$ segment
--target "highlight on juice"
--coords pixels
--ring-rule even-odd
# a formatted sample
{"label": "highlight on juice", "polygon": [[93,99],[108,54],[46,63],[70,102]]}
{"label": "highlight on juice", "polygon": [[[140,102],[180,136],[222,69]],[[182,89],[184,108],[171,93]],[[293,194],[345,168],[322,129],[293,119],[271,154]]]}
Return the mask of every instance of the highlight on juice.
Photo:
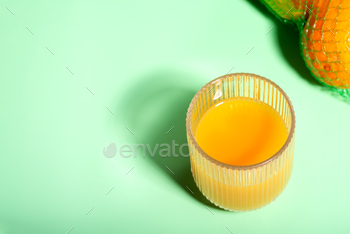
{"label": "highlight on juice", "polygon": [[247,211],[261,208],[276,199],[286,186],[290,178],[293,164],[295,121],[294,111],[291,102],[283,90],[273,82],[261,76],[245,73],[237,73],[223,76],[208,83],[196,94],[191,103],[188,110],[186,122],[187,137],[190,151],[191,168],[194,179],[201,192],[212,202],[222,208],[232,211]]}

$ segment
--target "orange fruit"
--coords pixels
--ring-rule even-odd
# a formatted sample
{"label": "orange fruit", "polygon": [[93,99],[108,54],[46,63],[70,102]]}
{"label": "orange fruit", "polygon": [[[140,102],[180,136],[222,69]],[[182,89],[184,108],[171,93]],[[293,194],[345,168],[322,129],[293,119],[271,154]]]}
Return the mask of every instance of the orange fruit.
{"label": "orange fruit", "polygon": [[302,53],[305,61],[312,73],[320,82],[333,87],[344,89],[350,89],[350,0],[262,0],[277,16],[286,22],[290,22],[297,25],[301,32],[301,39]]}

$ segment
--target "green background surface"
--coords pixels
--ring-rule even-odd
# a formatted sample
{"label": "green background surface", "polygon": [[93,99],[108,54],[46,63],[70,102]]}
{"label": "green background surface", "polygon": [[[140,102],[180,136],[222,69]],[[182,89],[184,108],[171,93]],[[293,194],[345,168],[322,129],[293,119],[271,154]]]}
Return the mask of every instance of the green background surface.
{"label": "green background surface", "polygon": [[[128,1],[25,1],[3,0],[0,4],[0,132],[1,136],[0,161],[0,233],[68,233],[140,233],[217,233],[230,234],[229,228],[233,233],[345,233],[350,230],[349,213],[349,131],[350,105],[336,97],[315,82],[301,59],[297,32],[279,22],[257,1],[230,0]],[[282,87],[292,100],[296,113],[296,137],[294,167],[290,182],[281,196],[268,206],[252,212],[236,213],[218,209],[204,198],[196,187],[190,173],[189,158],[132,157],[124,158],[119,155],[109,159],[103,155],[103,148],[115,141],[118,149],[123,144],[147,143],[152,145],[172,142],[185,143],[185,114],[192,97],[207,82],[228,72],[233,67],[232,72],[246,72],[259,74],[272,80]]]}

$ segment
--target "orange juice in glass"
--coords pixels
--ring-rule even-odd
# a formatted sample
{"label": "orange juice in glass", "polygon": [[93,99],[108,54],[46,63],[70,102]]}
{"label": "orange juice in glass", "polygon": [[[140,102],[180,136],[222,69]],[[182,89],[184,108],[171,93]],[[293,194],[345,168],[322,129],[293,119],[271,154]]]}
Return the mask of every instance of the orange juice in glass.
{"label": "orange juice in glass", "polygon": [[233,211],[247,211],[260,208],[270,203],[283,191],[290,177],[293,161],[295,118],[293,108],[289,99],[282,89],[270,80],[253,74],[239,73],[229,74],[218,78],[204,86],[195,96],[190,105],[186,120],[187,136],[190,150],[191,168],[194,179],[201,192],[213,203],[225,209]]}

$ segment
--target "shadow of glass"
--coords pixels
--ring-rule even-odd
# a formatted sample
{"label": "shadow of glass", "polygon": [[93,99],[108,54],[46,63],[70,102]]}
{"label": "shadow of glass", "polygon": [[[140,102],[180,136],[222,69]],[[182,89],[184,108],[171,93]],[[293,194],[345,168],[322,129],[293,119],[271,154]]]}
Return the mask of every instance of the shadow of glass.
{"label": "shadow of glass", "polygon": [[[140,83],[135,83],[128,94],[123,100],[129,100],[123,103],[117,108],[123,111],[123,117],[137,132],[134,129],[137,144],[148,144],[151,152],[145,147],[145,162],[150,164],[154,170],[158,171],[170,181],[168,182],[173,182],[186,192],[190,196],[194,198],[198,201],[210,207],[220,209],[205,198],[197,187],[192,176],[190,165],[190,159],[187,145],[186,132],[186,115],[189,104],[197,91],[200,87],[194,87],[190,81],[200,77],[194,75],[181,72],[163,70],[142,78]],[[143,152],[143,148],[139,147],[137,152]],[[170,154],[167,147],[164,144],[170,146]],[[139,158],[142,154],[138,153]]]}
{"label": "shadow of glass", "polygon": [[322,86],[312,75],[306,65],[304,61],[301,53],[300,42],[300,33],[295,28],[285,24],[277,18],[258,0],[247,0],[252,6],[260,12],[267,18],[273,21],[276,29],[277,29],[277,36],[279,47],[281,48],[281,52],[286,61],[290,64],[291,67],[297,71],[299,75],[311,85],[315,85]]}

